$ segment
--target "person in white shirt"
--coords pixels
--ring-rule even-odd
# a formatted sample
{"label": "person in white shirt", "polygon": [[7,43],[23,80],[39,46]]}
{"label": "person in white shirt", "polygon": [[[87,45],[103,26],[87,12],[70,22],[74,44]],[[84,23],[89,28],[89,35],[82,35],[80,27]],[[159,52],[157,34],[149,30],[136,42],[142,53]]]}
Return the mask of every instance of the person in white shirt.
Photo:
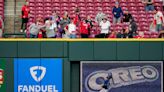
{"label": "person in white shirt", "polygon": [[46,32],[47,38],[55,38],[55,28],[57,28],[57,24],[53,23],[52,19],[50,18],[48,18],[45,22],[46,28]]}
{"label": "person in white shirt", "polygon": [[159,31],[157,32],[161,31],[163,23],[164,23],[164,17],[161,11],[158,11],[156,8],[154,11],[155,15],[154,16],[154,26],[156,27],[156,31]]}
{"label": "person in white shirt", "polygon": [[66,36],[67,34],[69,38],[76,38],[76,26],[73,21],[72,19],[70,24],[68,24],[68,28],[65,28],[66,32]]}
{"label": "person in white shirt", "polygon": [[111,24],[110,21],[109,22],[105,16],[102,21],[100,23],[101,30],[100,34],[98,38],[107,38],[107,37],[109,33]]}
{"label": "person in white shirt", "polygon": [[31,24],[29,28],[30,38],[37,38],[37,36],[40,30],[41,29],[45,27],[45,25],[40,25],[39,20],[35,21],[37,22]]}

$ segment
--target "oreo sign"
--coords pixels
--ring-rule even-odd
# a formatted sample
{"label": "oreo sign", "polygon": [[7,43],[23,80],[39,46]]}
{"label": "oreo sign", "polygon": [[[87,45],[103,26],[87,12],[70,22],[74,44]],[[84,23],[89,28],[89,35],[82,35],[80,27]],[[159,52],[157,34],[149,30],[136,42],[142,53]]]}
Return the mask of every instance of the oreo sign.
{"label": "oreo sign", "polygon": [[[163,83],[162,78],[163,75],[161,71],[162,71],[163,68],[161,63],[155,63],[145,62],[139,63],[131,62],[127,63],[125,62],[123,63],[119,62],[115,62],[111,63],[105,62],[82,62],[81,67],[81,79],[82,83],[81,86],[81,92],[114,92],[112,91],[117,92],[119,91],[124,92],[153,92],[154,89],[156,89],[155,92],[162,92],[163,89],[162,88]],[[142,87],[143,85],[146,86],[154,87],[151,91],[149,87]],[[135,90],[136,87],[139,90]],[[88,68],[89,66],[90,68],[90,69]],[[117,91],[114,90],[119,90]]]}

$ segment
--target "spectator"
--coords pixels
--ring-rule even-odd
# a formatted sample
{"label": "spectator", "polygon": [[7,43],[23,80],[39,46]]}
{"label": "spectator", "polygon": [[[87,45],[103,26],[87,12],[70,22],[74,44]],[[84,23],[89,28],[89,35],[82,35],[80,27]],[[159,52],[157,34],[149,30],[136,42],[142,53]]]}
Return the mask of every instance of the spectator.
{"label": "spectator", "polygon": [[128,28],[124,29],[123,30],[123,35],[122,33],[123,37],[124,38],[131,38],[131,36],[129,32]]}
{"label": "spectator", "polygon": [[86,21],[87,24],[89,24],[89,29],[88,27],[89,34],[89,36],[92,30],[93,25],[93,21],[91,19],[90,15],[88,15]]}
{"label": "spectator", "polygon": [[86,21],[86,22],[90,24],[90,28],[94,27],[93,26],[93,21],[91,19],[90,15],[88,15]]}
{"label": "spectator", "polygon": [[2,38],[4,27],[4,23],[2,17],[0,15],[0,38]]}
{"label": "spectator", "polygon": [[60,17],[58,16],[56,11],[54,11],[52,15],[52,21],[58,25],[59,25],[60,19]]}
{"label": "spectator", "polygon": [[51,18],[47,18],[46,22],[45,20],[46,30],[46,34],[47,38],[55,38],[55,31],[57,27],[57,24],[53,23],[53,22]]}
{"label": "spectator", "polygon": [[120,0],[114,0],[116,1],[114,2],[119,4],[120,2]]}
{"label": "spectator", "polygon": [[150,25],[149,30],[151,32],[155,32],[156,30],[156,26],[155,28],[153,21]]}
{"label": "spectator", "polygon": [[76,25],[74,23],[73,19],[72,19],[70,24],[68,24],[68,27],[65,27],[66,32],[66,36],[67,34],[69,38],[76,38]]}
{"label": "spectator", "polygon": [[[21,28],[20,32],[24,32],[26,29],[28,21],[28,18],[30,10],[28,4],[29,6],[29,2],[26,1],[24,6],[22,8],[22,21]],[[25,25],[25,29],[24,27]]]}
{"label": "spectator", "polygon": [[53,13],[52,20],[51,19],[52,23],[52,26],[56,32],[58,31],[59,21],[60,23],[60,18],[57,14],[55,10]]}
{"label": "spectator", "polygon": [[162,31],[159,33],[159,37],[157,38],[164,38],[164,31]]}
{"label": "spectator", "polygon": [[163,23],[161,31],[159,33],[158,38],[164,38],[164,25]]}
{"label": "spectator", "polygon": [[83,22],[81,22],[80,29],[81,38],[88,38],[89,36],[89,30],[90,24],[88,24],[86,20],[83,20]]}
{"label": "spectator", "polygon": [[111,26],[110,21],[109,22],[105,16],[102,21],[100,23],[101,31],[99,37],[100,38],[107,38],[108,34],[109,34],[110,26]]}
{"label": "spectator", "polygon": [[159,31],[157,32],[161,31],[162,27],[162,25],[164,22],[164,17],[161,11],[160,11],[155,8],[154,11],[155,15],[154,13],[154,26],[156,27],[156,31]]}
{"label": "spectator", "polygon": [[41,26],[39,23],[39,20],[35,21],[37,22],[31,24],[29,28],[30,36],[30,38],[37,38],[37,36],[40,30],[41,29],[45,27],[45,25]]}
{"label": "spectator", "polygon": [[116,32],[114,31],[113,30],[109,36],[109,38],[116,38]]}
{"label": "spectator", "polygon": [[123,30],[118,32],[116,35],[117,38],[124,38],[124,34],[123,36],[124,32],[124,28]]}
{"label": "spectator", "polygon": [[60,32],[63,36],[65,33],[65,27],[70,23],[70,19],[67,12],[65,12],[62,20],[59,22],[60,26]]}
{"label": "spectator", "polygon": [[135,23],[134,19],[130,19],[129,32],[129,38],[133,38],[133,37],[136,33],[137,31],[137,27],[138,29],[136,22]]}
{"label": "spectator", "polygon": [[81,19],[80,14],[80,10],[78,6],[76,6],[75,13],[76,14],[74,19],[74,23],[77,27],[78,26]]}
{"label": "spectator", "polygon": [[113,18],[113,22],[114,24],[119,23],[121,23],[121,16],[123,15],[123,11],[122,11],[121,7],[120,7],[118,2],[116,2],[112,12],[114,17]]}
{"label": "spectator", "polygon": [[131,18],[132,20],[132,15],[130,14],[128,10],[125,10],[123,17],[123,22],[129,22],[130,20]]}
{"label": "spectator", "polygon": [[67,11],[65,11],[63,17],[69,18],[69,16]]}
{"label": "spectator", "polygon": [[106,15],[103,13],[102,8],[99,8],[99,10],[95,18],[95,23],[96,21],[99,25],[102,20]]}
{"label": "spectator", "polygon": [[148,11],[153,11],[154,10],[154,6],[153,3],[154,5],[154,0],[144,0],[142,1],[144,5],[145,3],[145,10]]}

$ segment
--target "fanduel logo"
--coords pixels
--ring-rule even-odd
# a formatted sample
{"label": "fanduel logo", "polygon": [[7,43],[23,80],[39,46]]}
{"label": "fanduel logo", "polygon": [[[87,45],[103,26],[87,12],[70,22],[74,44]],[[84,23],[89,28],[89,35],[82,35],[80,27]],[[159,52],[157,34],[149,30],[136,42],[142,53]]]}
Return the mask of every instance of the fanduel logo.
{"label": "fanduel logo", "polygon": [[3,75],[3,71],[4,70],[0,69],[0,88],[1,86],[2,85],[4,80]]}
{"label": "fanduel logo", "polygon": [[[40,82],[44,77],[46,73],[46,68],[41,66],[33,66],[35,67],[31,67],[30,70],[31,75],[36,82]],[[38,78],[37,76],[38,72],[36,72],[40,70],[41,71],[40,75],[41,74]]]}
{"label": "fanduel logo", "polygon": [[[58,92],[58,90],[56,90],[56,86],[54,85],[41,85],[37,84],[39,85],[19,85],[18,88],[18,92]],[[34,66],[30,68],[30,73],[33,79],[38,83],[43,79],[46,73],[46,68],[42,66]],[[40,74],[40,75],[38,78],[37,75]]]}
{"label": "fanduel logo", "polygon": [[[87,77],[85,81],[85,86],[88,91],[89,92],[95,92],[103,90],[104,88],[109,91],[111,88],[115,88],[119,87],[124,86],[135,84],[146,82],[152,82],[158,79],[159,75],[159,73],[157,69],[155,67],[151,66],[144,66],[142,67],[138,66],[134,66],[132,67],[127,67],[121,68],[111,69],[107,71],[97,71],[92,73],[88,76]],[[110,75],[111,77],[108,76]],[[105,83],[107,84],[104,84]]]}

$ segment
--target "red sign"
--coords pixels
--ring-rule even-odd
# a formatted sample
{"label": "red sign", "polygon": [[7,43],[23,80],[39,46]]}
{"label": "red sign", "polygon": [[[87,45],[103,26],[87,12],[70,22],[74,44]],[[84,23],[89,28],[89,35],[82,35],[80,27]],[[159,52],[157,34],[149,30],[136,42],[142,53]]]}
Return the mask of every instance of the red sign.
{"label": "red sign", "polygon": [[3,79],[4,81],[3,74],[4,72],[1,68],[0,70],[0,85],[3,84]]}

